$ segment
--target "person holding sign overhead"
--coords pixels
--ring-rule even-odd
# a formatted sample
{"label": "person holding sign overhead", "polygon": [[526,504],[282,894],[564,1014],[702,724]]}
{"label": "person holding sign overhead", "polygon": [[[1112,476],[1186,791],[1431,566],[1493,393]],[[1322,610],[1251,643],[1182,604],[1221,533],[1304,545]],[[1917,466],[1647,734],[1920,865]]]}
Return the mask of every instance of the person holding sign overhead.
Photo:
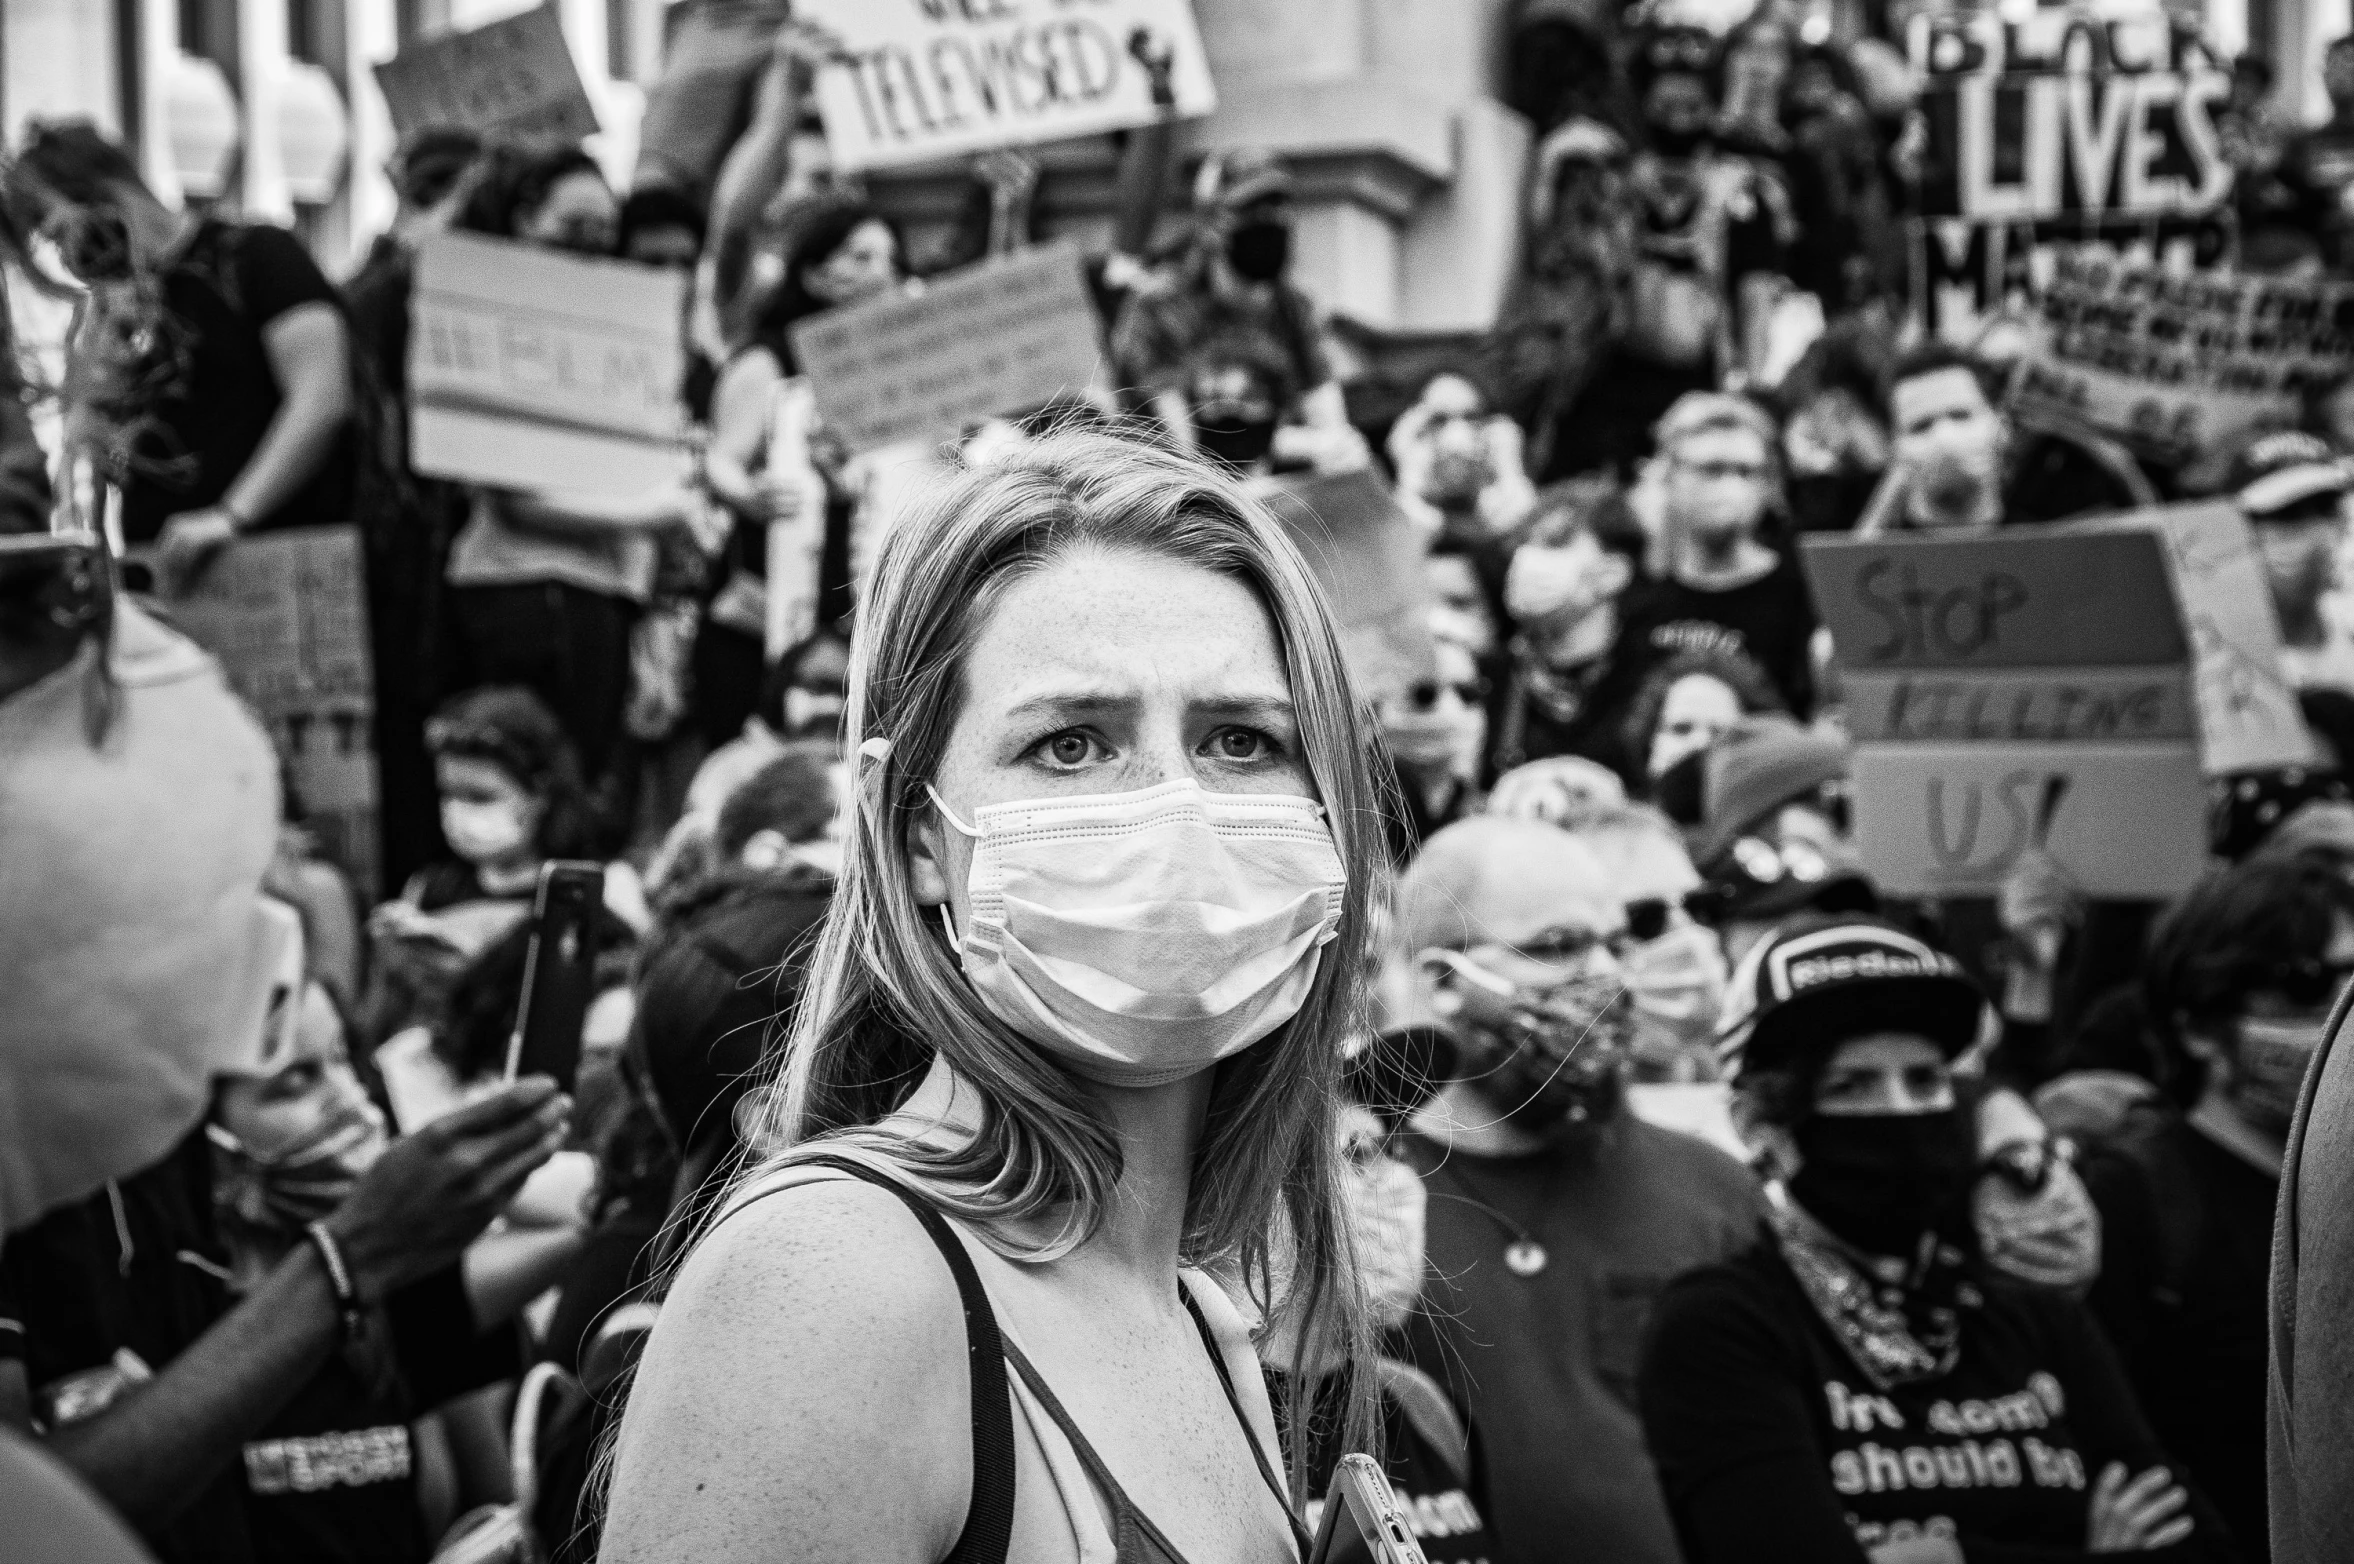
{"label": "person holding sign overhead", "polygon": [[[469,520],[452,547],[448,571],[462,674],[457,685],[510,684],[526,687],[554,709],[577,748],[592,787],[612,769],[629,675],[631,625],[652,591],[658,536],[687,530],[702,506],[682,467],[677,481],[648,493],[620,496],[483,488],[475,490]],[[620,206],[594,160],[576,146],[547,151],[499,153],[459,217],[461,229],[589,255],[609,255],[616,240]]]}
{"label": "person holding sign overhead", "polygon": [[[1213,468],[1109,436],[1056,435],[931,490],[886,535],[854,656],[850,727],[860,769],[841,878],[751,1167],[677,1274],[638,1369],[617,1443],[602,1557],[612,1561],[818,1559],[1287,1564],[1305,1551],[1248,1325],[1221,1276],[1355,1364],[1350,1447],[1372,1442],[1372,1342],[1347,1224],[1336,1124],[1343,1033],[1353,1025],[1386,869],[1363,718],[1322,593],[1275,519]],[[1290,1462],[1296,1486],[1310,1451],[1295,1427]]]}

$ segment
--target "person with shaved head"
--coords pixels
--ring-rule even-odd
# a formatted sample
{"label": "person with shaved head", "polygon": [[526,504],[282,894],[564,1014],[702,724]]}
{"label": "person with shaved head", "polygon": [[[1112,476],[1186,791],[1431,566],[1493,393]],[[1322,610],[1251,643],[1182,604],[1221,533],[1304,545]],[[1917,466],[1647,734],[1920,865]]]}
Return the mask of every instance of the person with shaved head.
{"label": "person with shaved head", "polygon": [[1728,1257],[1754,1239],[1762,1210],[1755,1180],[1733,1159],[1696,1139],[1640,1121],[1623,1106],[1636,1018],[1621,959],[1630,939],[1620,887],[1590,847],[1553,825],[1486,815],[1451,825],[1432,837],[1398,885],[1393,961],[1410,966],[1420,1007],[1454,1043],[1453,1077],[1415,1116],[1400,1142],[1429,1189],[1424,1299],[1404,1334],[1412,1361],[1442,1382],[1482,1435],[1494,1564],[1576,1557],[1675,1564],[1680,1555],[1635,1412],[1634,1375],[1651,1299],[1679,1272]]}

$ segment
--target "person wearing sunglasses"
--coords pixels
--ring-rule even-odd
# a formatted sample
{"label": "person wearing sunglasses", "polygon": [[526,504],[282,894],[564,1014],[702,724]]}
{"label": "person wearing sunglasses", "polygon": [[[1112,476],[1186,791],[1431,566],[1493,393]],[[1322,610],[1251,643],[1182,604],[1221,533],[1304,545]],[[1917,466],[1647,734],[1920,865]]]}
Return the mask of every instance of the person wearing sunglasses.
{"label": "person wearing sunglasses", "polygon": [[1470,651],[1457,641],[1438,640],[1430,673],[1377,698],[1376,710],[1398,777],[1404,814],[1391,827],[1393,853],[1402,862],[1420,842],[1445,825],[1478,809],[1477,781],[1487,735],[1486,684]]}
{"label": "person wearing sunglasses", "polygon": [[2119,1552],[2187,1562],[2238,1558],[2214,1512],[2152,1434],[2110,1350],[2083,1307],[2057,1288],[2020,1286],[1985,1263],[1971,1201],[1984,1166],[1972,1079],[1986,1012],[1985,992],[1948,956],[1877,919],[1815,913],[1776,932],[1736,972],[1725,1050],[1735,1121],[1759,1172],[1783,1192],[1766,1235],[1735,1259],[1681,1275],[1661,1297],[1639,1375],[1641,1415],[1687,1564],[1775,1564],[1787,1560],[1936,1564],[2030,1559],[2052,1564]]}
{"label": "person wearing sunglasses", "polygon": [[1608,881],[1621,894],[1627,944],[1621,959],[1635,1012],[1633,1075],[1643,1081],[1685,1081],[1714,1078],[1713,1042],[1729,974],[1720,936],[1689,909],[1705,900],[1705,886],[1671,820],[1645,805],[1600,807],[1562,824],[1601,861]]}
{"label": "person wearing sunglasses", "polygon": [[1493,1564],[1527,1564],[1574,1555],[1637,1564],[1676,1564],[1677,1546],[1633,1409],[1633,1371],[1651,1300],[1672,1275],[1731,1255],[1756,1233],[1762,1210],[1754,1183],[1733,1159],[1697,1139],[1641,1121],[1626,1107],[1637,1014],[1628,983],[1629,928],[1617,885],[1599,855],[1570,832],[1537,821],[1480,816],[1439,831],[1400,879],[1391,961],[1409,967],[1422,1015],[1447,1036],[1453,1077],[1413,1114],[1397,1145],[1427,1187],[1424,1303],[1402,1333],[1407,1359],[1442,1384],[1484,1439]]}
{"label": "person wearing sunglasses", "polygon": [[2264,1558],[2267,1539],[2264,1408],[2267,1277],[2284,1150],[2306,1068],[2320,1046],[2330,1008],[2354,967],[2354,888],[2323,861],[2265,858],[2228,870],[2194,889],[2157,927],[2144,968],[2140,992],[2158,1061],[2157,1091],[2092,1140],[2084,1175],[2104,1220],[2103,1266],[2089,1301],[2115,1346],[2161,1440],[2214,1500],[2245,1552]]}

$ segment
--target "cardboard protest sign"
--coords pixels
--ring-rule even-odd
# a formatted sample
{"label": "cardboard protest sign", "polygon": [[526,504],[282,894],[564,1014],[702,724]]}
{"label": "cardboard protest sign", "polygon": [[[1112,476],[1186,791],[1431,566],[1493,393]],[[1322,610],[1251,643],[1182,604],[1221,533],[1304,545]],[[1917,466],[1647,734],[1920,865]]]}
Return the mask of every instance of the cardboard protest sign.
{"label": "cardboard protest sign", "polygon": [[1855,755],[1857,843],[1881,888],[1898,895],[1988,895],[2022,851],[2045,848],[2094,896],[2161,899],[2181,893],[2204,868],[2207,776],[2312,761],[2311,744],[2280,666],[2279,641],[2259,562],[2245,520],[2228,504],[2167,507],[2111,519],[1963,538],[1807,539],[1803,559],[1839,661]]}
{"label": "cardboard protest sign", "polygon": [[977,419],[1028,410],[1081,392],[1095,376],[1100,356],[1097,319],[1083,286],[1077,247],[1057,244],[982,263],[930,281],[921,293],[897,293],[825,312],[792,328],[793,350],[814,389],[818,413],[827,428],[857,452],[909,440],[947,437]]}
{"label": "cardboard protest sign", "polygon": [[2143,456],[2177,464],[2223,448],[2261,428],[2294,426],[2307,391],[2354,373],[2354,284],[2282,281],[2231,274],[2171,275],[2159,268],[2088,254],[2061,258],[2038,303],[2043,339],[2022,366],[2013,401],[2021,411],[2056,410],[2106,432]]}
{"label": "cardboard protest sign", "polygon": [[1150,122],[1159,116],[1138,44],[1171,51],[1176,111],[1191,118],[1215,109],[1216,93],[1188,0],[801,0],[795,13],[829,28],[844,44],[848,58],[820,72],[816,88],[833,158],[845,170],[884,168],[941,159],[992,148],[1094,134]]}
{"label": "cardboard protest sign", "polygon": [[2041,7],[2017,15],[1988,8],[1918,14],[1906,34],[1912,63],[1924,85],[1920,102],[1927,134],[1914,239],[1915,310],[1930,327],[1960,339],[2006,300],[2039,292],[2058,251],[2095,243],[2189,264],[2212,264],[2230,239],[2223,209],[2235,176],[2220,150],[2214,115],[2229,93],[2229,74],[2200,42],[2177,34],[2163,8],[2153,4],[2126,14],[2091,15],[2085,7]]}
{"label": "cardboard protest sign", "polygon": [[643,491],[679,475],[684,457],[684,416],[677,396],[685,363],[681,316],[686,278],[671,271],[463,234],[431,235],[420,248],[413,299],[409,370],[411,461],[421,473],[460,481],[555,490]]}
{"label": "cardboard protest sign", "polygon": [[513,136],[573,141],[597,132],[600,125],[563,35],[557,5],[552,0],[542,7],[465,32],[432,37],[375,66],[376,78],[399,136],[427,126],[452,126]]}
{"label": "cardboard protest sign", "polygon": [[216,657],[232,687],[261,716],[286,764],[308,821],[328,856],[349,871],[364,894],[374,895],[377,862],[377,780],[372,735],[374,687],[366,619],[362,546],[356,527],[342,526],[279,531],[238,539],[215,556],[187,593],[167,603],[174,624]]}
{"label": "cardboard protest sign", "polygon": [[1362,695],[1375,700],[1433,676],[1436,662],[1428,625],[1428,592],[1421,541],[1388,488],[1369,470],[1331,477],[1282,477],[1260,485],[1261,496],[1300,549],[1334,613],[1351,673]]}

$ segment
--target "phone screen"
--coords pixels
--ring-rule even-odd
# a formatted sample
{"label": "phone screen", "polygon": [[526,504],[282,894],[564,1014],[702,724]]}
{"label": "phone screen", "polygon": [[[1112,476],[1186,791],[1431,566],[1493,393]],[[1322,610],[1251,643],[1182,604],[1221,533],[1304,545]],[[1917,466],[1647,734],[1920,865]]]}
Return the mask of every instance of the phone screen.
{"label": "phone screen", "polygon": [[505,1076],[510,1081],[524,1075],[545,1074],[569,1092],[577,1077],[583,1030],[594,981],[594,920],[602,902],[604,865],[578,861],[552,861],[542,868],[533,908],[522,994],[508,1048]]}

